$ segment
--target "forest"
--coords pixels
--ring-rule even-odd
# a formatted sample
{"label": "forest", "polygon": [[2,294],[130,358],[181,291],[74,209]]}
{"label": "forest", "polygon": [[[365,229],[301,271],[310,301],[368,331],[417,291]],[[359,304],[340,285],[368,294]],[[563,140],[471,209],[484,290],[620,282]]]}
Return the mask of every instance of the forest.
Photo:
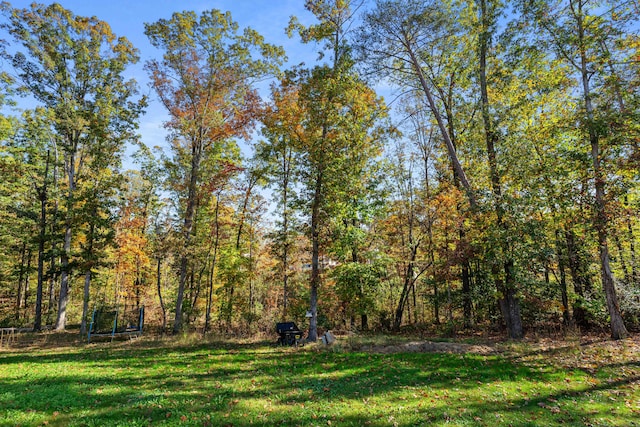
{"label": "forest", "polygon": [[[145,307],[147,326],[171,333],[186,331],[235,335],[273,332],[276,321],[296,321],[314,342],[323,331],[394,331],[424,329],[451,336],[466,331],[494,331],[516,341],[533,330],[603,330],[617,340],[640,328],[640,189],[638,182],[640,163],[640,5],[637,0],[306,0],[305,6],[317,20],[306,26],[294,17],[282,31],[319,53],[317,64],[285,67],[287,52],[223,11],[181,12],[144,26],[146,36],[161,55],[143,63],[155,96],[168,113],[167,140],[149,148],[140,141],[139,126],[150,99],[126,71],[140,61],[138,49],[98,17],[80,17],[58,4],[33,4],[25,10],[1,3],[0,218],[0,326],[63,330],[78,327],[84,335],[93,309],[100,306]],[[268,80],[267,94],[257,88]]]}

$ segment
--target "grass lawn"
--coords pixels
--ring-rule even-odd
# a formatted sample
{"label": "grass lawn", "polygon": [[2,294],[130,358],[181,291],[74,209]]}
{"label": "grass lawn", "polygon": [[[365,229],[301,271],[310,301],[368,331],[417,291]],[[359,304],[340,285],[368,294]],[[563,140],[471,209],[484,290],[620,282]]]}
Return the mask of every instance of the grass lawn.
{"label": "grass lawn", "polygon": [[121,342],[0,349],[0,426],[144,426],[148,425],[239,426],[257,425],[346,426],[409,426],[432,425],[472,426],[540,426],[567,425],[640,426],[640,336],[620,342],[600,341],[593,343],[578,342],[501,344],[496,354],[393,353],[384,354],[359,351],[344,345],[328,350],[313,345],[297,349],[276,347],[269,343],[251,343],[164,341],[147,338]]}

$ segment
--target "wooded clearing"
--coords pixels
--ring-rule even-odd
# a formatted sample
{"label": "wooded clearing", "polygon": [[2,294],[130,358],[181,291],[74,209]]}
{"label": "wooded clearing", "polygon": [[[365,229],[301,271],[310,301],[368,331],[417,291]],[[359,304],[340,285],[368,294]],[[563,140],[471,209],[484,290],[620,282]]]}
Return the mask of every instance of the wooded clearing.
{"label": "wooded clearing", "polygon": [[[461,0],[308,0],[304,5],[314,19],[311,23],[292,17],[285,31],[298,45],[319,54],[316,63],[300,64],[282,48],[222,10],[180,11],[143,26],[154,55],[143,54],[99,17],[82,17],[56,3],[17,8],[4,1],[0,7],[0,284],[0,327],[65,330],[71,325],[86,337],[94,309],[145,310],[145,327],[175,334],[197,332],[202,336],[250,337],[273,333],[277,322],[295,322],[312,343],[326,332],[419,332],[434,337],[497,333],[517,341],[536,331],[602,333],[621,340],[640,329],[640,185],[640,7],[637,0],[596,1],[590,0]],[[151,102],[166,110],[166,139],[146,147],[139,134]],[[144,73],[150,88],[140,87],[131,70]]]}
{"label": "wooded clearing", "polygon": [[[0,425],[41,426],[193,425],[198,426],[298,425],[311,426],[411,426],[420,425],[487,426],[506,425],[529,426],[637,426],[640,413],[640,342],[637,338],[613,341],[604,336],[593,335],[585,339],[555,337],[516,343],[474,340],[472,346],[490,348],[492,352],[390,353],[379,349],[399,348],[418,337],[340,337],[332,348],[312,344],[298,349],[273,345],[275,341],[215,341],[186,335],[181,338],[161,339],[148,337],[135,340],[85,345],[79,342],[76,334],[44,333],[24,335],[11,348],[0,348]],[[433,344],[471,348],[470,342],[448,341]]]}

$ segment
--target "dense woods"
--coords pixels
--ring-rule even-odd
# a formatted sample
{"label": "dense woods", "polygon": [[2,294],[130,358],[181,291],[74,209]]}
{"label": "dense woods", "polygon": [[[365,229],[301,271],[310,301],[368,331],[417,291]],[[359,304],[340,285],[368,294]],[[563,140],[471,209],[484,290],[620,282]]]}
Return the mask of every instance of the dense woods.
{"label": "dense woods", "polygon": [[[161,55],[144,64],[153,92],[167,111],[167,140],[146,148],[137,133],[148,101],[125,71],[139,60],[137,49],[97,17],[81,17],[57,4],[18,9],[2,2],[0,158],[0,326],[64,329],[74,324],[85,330],[90,311],[97,306],[145,307],[148,325],[164,331],[241,334],[272,331],[276,321],[295,320],[315,340],[323,330],[395,330],[425,328],[449,335],[467,331],[499,331],[513,340],[540,328],[606,329],[617,340],[640,327],[640,186],[640,4],[634,0],[516,0],[508,2],[493,0],[307,0],[305,4],[317,21],[304,26],[293,16],[285,32],[319,54],[317,63],[285,67],[286,51],[223,11],[181,12],[145,26],[145,35]],[[137,147],[132,159],[125,158],[126,147]],[[268,79],[268,91],[258,87]]]}

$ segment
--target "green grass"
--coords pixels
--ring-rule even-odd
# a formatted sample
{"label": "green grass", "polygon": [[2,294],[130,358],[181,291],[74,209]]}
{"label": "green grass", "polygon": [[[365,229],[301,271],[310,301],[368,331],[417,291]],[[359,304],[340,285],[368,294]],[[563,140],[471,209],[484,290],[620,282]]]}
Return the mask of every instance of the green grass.
{"label": "green grass", "polygon": [[640,366],[636,358],[629,361],[590,359],[596,366],[568,367],[566,361],[582,361],[585,355],[579,345],[550,352],[517,345],[502,356],[443,354],[375,354],[347,351],[327,351],[309,346],[299,349],[275,347],[267,343],[248,344],[232,343],[181,344],[139,340],[112,344],[104,343],[58,348],[0,351],[0,426],[145,426],[149,425],[220,426],[277,425],[326,426],[409,426],[432,425],[475,426],[521,426],[584,425],[629,426],[640,425]]}

